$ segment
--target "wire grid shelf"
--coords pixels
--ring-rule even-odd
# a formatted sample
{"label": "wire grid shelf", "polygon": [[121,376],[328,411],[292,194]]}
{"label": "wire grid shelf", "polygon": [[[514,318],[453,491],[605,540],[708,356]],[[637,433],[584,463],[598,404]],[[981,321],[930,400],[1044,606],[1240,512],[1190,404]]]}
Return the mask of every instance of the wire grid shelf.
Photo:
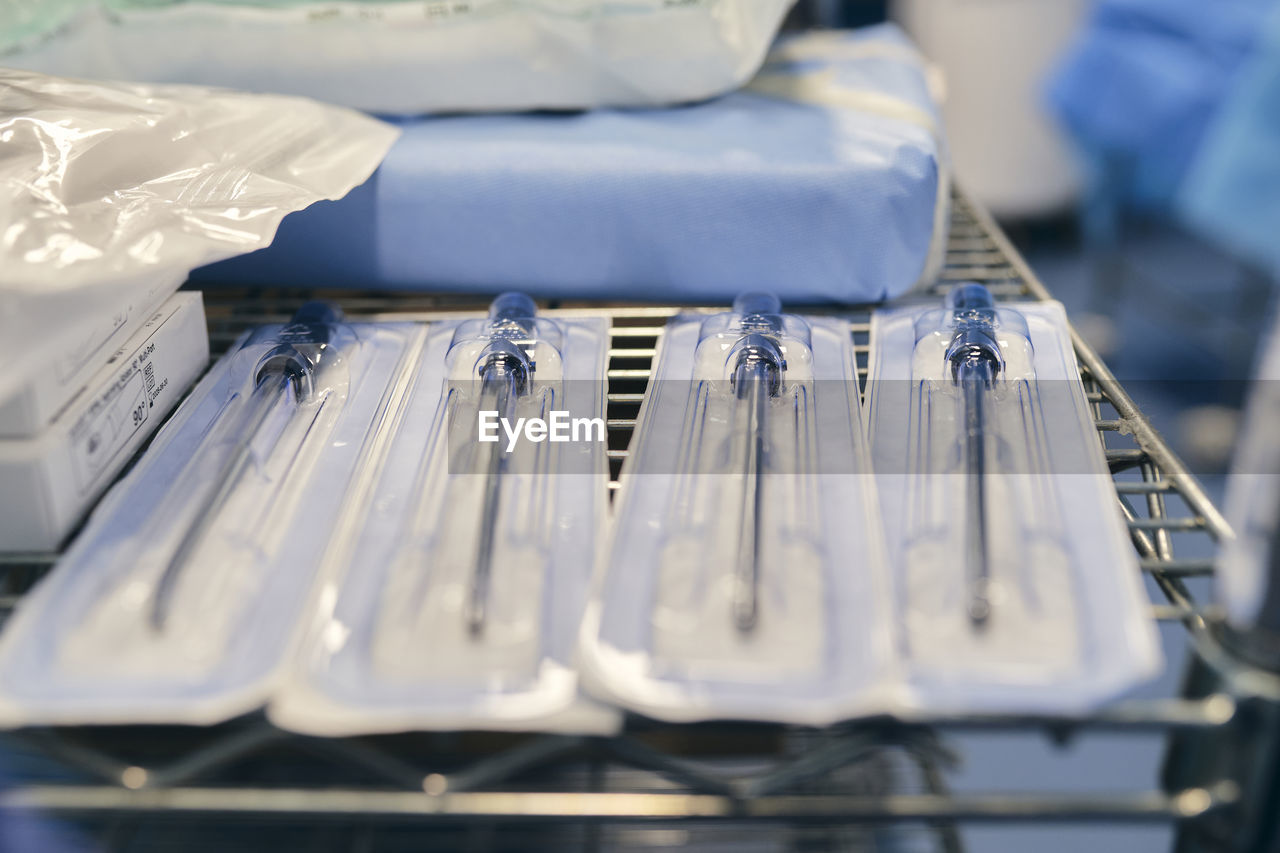
{"label": "wire grid shelf", "polygon": [[[0,808],[29,808],[90,815],[210,814],[444,825],[509,822],[572,826],[762,821],[799,827],[905,823],[927,826],[941,850],[959,850],[958,821],[1189,821],[1230,812],[1242,794],[1228,779],[1195,787],[1127,793],[951,794],[943,771],[953,760],[939,736],[961,729],[1039,730],[1058,742],[1086,729],[1187,735],[1229,727],[1238,711],[1235,695],[1216,693],[1203,697],[1118,702],[1088,716],[989,715],[862,720],[822,731],[748,724],[667,725],[634,718],[616,738],[423,733],[355,739],[310,739],[278,731],[258,716],[211,728],[147,727],[25,730],[19,738],[55,759],[64,772],[57,782],[24,785],[0,794]],[[1080,370],[1140,564],[1159,592],[1152,604],[1154,618],[1183,624],[1189,644],[1242,695],[1280,696],[1275,679],[1239,663],[1215,641],[1218,613],[1194,599],[1187,580],[1213,574],[1212,560],[1180,558],[1173,537],[1204,537],[1215,545],[1230,533],[1218,510],[1091,348],[1074,335]],[[352,318],[428,321],[484,308],[487,300],[423,294],[318,293],[264,288],[207,291],[206,304],[214,353],[223,351],[250,325],[284,321],[302,301],[318,296],[337,300]],[[607,411],[611,489],[616,488],[663,325],[680,307],[552,303],[549,313],[596,314],[611,318]],[[979,281],[1003,299],[1049,299],[1048,293],[986,213],[958,193],[953,200],[946,266],[926,295],[934,299],[958,282]],[[57,554],[4,556],[0,611],[11,609]],[[841,782],[840,775],[892,758],[908,769],[892,789]],[[871,309],[837,312],[850,317],[860,380],[866,382]],[[581,841],[592,847],[602,836],[584,830]]]}

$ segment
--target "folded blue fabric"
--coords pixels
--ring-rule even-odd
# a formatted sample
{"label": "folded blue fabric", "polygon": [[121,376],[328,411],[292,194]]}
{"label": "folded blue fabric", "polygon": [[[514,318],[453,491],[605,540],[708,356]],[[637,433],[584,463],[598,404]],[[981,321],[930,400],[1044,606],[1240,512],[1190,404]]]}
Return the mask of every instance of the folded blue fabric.
{"label": "folded blue fabric", "polygon": [[1168,205],[1198,153],[1206,128],[1254,50],[1257,36],[1276,0],[1219,0],[1210,4],[1199,0],[1099,0],[1087,25],[1067,53],[1048,87],[1049,102],[1088,154],[1113,166],[1108,178],[1126,183],[1111,190],[1144,207]]}
{"label": "folded blue fabric", "polygon": [[429,117],[402,122],[404,134],[373,179],[342,202],[323,204],[286,219],[272,248],[198,272],[197,278],[483,292],[522,288],[544,297],[725,301],[747,288],[769,288],[790,302],[870,302],[898,295],[924,277],[945,236],[946,175],[937,109],[929,95],[923,63],[899,29],[884,25],[863,30],[794,36],[779,41],[760,75],[743,91],[703,104],[671,109],[552,114]]}

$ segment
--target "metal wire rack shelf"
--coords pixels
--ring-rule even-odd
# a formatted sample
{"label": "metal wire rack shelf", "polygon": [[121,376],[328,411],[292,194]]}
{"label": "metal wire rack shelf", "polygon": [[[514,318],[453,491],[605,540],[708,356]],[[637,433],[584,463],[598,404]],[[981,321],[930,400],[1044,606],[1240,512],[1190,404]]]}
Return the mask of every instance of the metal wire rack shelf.
{"label": "metal wire rack shelf", "polygon": [[[1239,738],[1245,708],[1280,702],[1280,678],[1242,662],[1222,641],[1219,614],[1193,597],[1189,582],[1213,574],[1213,560],[1178,557],[1173,540],[1192,536],[1216,544],[1231,534],[1219,511],[1096,354],[1078,336],[1074,338],[1080,369],[1140,565],[1152,581],[1154,618],[1182,625],[1208,688],[1158,700],[1122,701],[1085,716],[1013,715],[861,720],[827,730],[740,724],[667,725],[634,718],[618,738],[456,733],[421,733],[353,739],[308,739],[276,730],[256,715],[212,728],[144,727],[28,729],[14,739],[53,762],[55,773],[0,791],[0,810],[35,810],[77,817],[100,829],[109,845],[130,850],[146,820],[160,816],[243,818],[304,826],[323,819],[330,828],[314,840],[313,849],[384,849],[387,831],[464,834],[428,837],[505,850],[495,826],[505,824],[561,834],[520,836],[513,849],[537,843],[593,847],[626,839],[600,834],[600,825],[769,824],[796,828],[791,840],[802,848],[816,828],[908,824],[925,828],[940,850],[961,850],[957,824],[972,821],[1170,821],[1196,829],[1181,838],[1221,841],[1240,820],[1256,817],[1256,796],[1243,772],[1204,769],[1195,750]],[[1163,785],[1132,793],[950,793],[944,769],[954,760],[944,742],[949,731],[972,730],[1035,730],[1058,742],[1092,731],[1153,732],[1166,736],[1171,748]],[[611,487],[615,489],[663,324],[679,307],[558,303],[546,310],[609,317],[608,416]],[[958,193],[954,199],[946,265],[927,297],[935,297],[959,281],[980,281],[1005,299],[1049,299],[1048,293],[986,213]],[[285,320],[312,292],[264,288],[207,291],[206,302],[214,352],[223,351],[248,325]],[[433,295],[324,292],[339,301],[350,316],[426,321],[484,307],[484,300]],[[0,615],[6,614],[57,558],[57,554],[0,555]],[[838,312],[850,317],[860,378],[866,380],[870,308]]]}

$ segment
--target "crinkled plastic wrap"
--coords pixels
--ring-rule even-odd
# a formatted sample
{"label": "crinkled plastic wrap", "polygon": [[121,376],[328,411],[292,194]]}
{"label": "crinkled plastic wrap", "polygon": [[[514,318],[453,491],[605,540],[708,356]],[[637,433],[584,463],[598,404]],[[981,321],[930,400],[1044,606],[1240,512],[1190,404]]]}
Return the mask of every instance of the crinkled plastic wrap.
{"label": "crinkled plastic wrap", "polygon": [[895,583],[897,641],[904,663],[906,708],[950,712],[1076,711],[1094,706],[1155,675],[1162,664],[1158,640],[1075,363],[1061,305],[993,303],[983,287],[958,286],[956,296],[976,287],[985,300],[878,312],[873,319],[868,388],[870,436]]}
{"label": "crinkled plastic wrap", "polygon": [[374,112],[404,113],[653,106],[705,99],[738,87],[756,71],[793,0],[470,0],[466,2],[335,0],[308,2],[152,2],[148,0],[105,0],[93,4],[43,42],[0,58],[7,65],[75,76],[206,84],[310,96]]}
{"label": "crinkled plastic wrap", "polygon": [[889,708],[893,664],[879,520],[863,438],[851,337],[847,321],[784,314],[753,296],[740,298],[732,313],[716,316],[681,315],[666,327],[622,482],[614,537],[584,621],[578,656],[591,693],[648,716],[676,721],[750,719],[820,725]]}
{"label": "crinkled plastic wrap", "polygon": [[68,351],[102,317],[158,288],[177,289],[193,267],[269,245],[283,216],[319,200],[340,198],[371,174],[397,136],[395,128],[354,112],[297,98],[254,95],[181,86],[152,87],[78,81],[0,69],[0,364],[0,398],[58,353]]}
{"label": "crinkled plastic wrap", "polygon": [[315,344],[301,345],[298,324],[259,328],[204,378],[131,472],[105,497],[70,551],[22,604],[0,641],[0,722],[7,725],[42,723],[213,723],[260,707],[289,657],[331,530],[349,509],[349,483],[386,437],[382,421],[397,390],[407,352],[423,334],[414,324],[324,325],[328,333]]}
{"label": "crinkled plastic wrap", "polygon": [[[330,557],[333,566],[297,671],[268,709],[276,725],[310,734],[347,735],[418,729],[525,729],[596,734],[612,733],[621,722],[618,713],[581,696],[573,652],[594,562],[606,521],[608,481],[604,445],[606,325],[600,319],[529,318],[472,320],[434,325],[423,352],[415,358],[411,387],[389,423],[394,437],[384,461],[367,472],[360,511],[337,538]],[[511,423],[560,411],[574,418],[598,418],[596,433],[568,442],[510,440],[502,429],[495,443],[477,441],[479,412],[498,412]]]}

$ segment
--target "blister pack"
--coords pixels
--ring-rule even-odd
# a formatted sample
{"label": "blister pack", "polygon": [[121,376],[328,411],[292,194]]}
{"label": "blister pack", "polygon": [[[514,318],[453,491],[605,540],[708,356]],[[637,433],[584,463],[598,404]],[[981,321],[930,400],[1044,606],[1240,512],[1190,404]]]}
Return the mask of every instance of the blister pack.
{"label": "blister pack", "polygon": [[338,538],[330,593],[324,593],[297,675],[269,708],[272,719],[285,728],[328,735],[419,729],[493,728],[605,733],[617,728],[618,714],[581,696],[571,658],[607,508],[605,365],[608,335],[604,320],[539,318],[531,300],[518,293],[497,297],[487,318],[438,324],[432,328],[410,389],[392,424],[393,444],[361,503],[366,508]]}
{"label": "blister pack", "polygon": [[874,315],[868,393],[870,437],[894,573],[900,649],[906,665],[908,705],[937,711],[1070,710],[1093,706],[1157,672],[1162,659],[1132,550],[1126,535],[1074,359],[1064,312],[1057,303],[998,305],[982,285],[968,284],[952,288],[943,307],[915,307]]}
{"label": "blister pack", "polygon": [[597,580],[583,629],[579,657],[592,692],[633,710],[667,720],[738,718],[820,724],[880,708],[891,661],[879,523],[860,425],[858,390],[849,322],[833,318],[803,318],[782,313],[777,299],[767,294],[743,294],[728,314],[678,316],[666,327],[623,477],[617,523],[606,569]]}
{"label": "blister pack", "polygon": [[260,707],[285,661],[334,521],[344,513],[352,474],[373,451],[406,351],[420,331],[410,324],[346,325],[331,306],[310,302],[286,326],[265,326],[250,334],[204,378],[129,475],[107,495],[70,551],[21,605],[0,644],[0,716],[7,723],[210,723]]}

